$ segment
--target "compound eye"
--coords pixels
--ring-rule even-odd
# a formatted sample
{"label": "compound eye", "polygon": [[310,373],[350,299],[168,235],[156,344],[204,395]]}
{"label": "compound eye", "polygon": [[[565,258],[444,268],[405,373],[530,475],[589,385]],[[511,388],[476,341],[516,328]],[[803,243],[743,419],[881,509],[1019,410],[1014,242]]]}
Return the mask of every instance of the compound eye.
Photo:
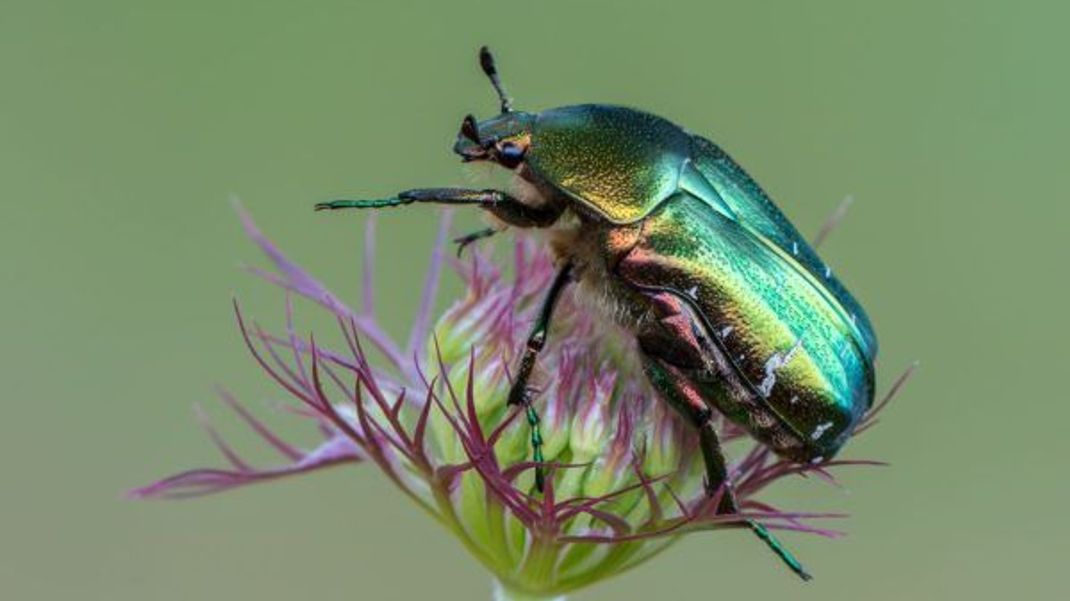
{"label": "compound eye", "polygon": [[497,149],[498,161],[502,166],[512,169],[516,167],[523,159],[525,153],[525,149],[519,145],[509,141],[501,143]]}

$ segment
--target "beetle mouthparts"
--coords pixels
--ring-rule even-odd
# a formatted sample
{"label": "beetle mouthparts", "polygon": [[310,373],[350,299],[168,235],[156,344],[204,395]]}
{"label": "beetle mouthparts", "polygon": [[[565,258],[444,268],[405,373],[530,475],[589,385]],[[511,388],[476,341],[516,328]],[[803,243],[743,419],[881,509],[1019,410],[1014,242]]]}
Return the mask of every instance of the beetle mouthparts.
{"label": "beetle mouthparts", "polygon": [[485,143],[481,140],[476,119],[472,114],[468,114],[464,119],[461,126],[457,141],[454,146],[454,152],[458,154],[462,157],[462,161],[467,162],[483,159],[487,157],[491,143]]}
{"label": "beetle mouthparts", "polygon": [[471,141],[477,146],[481,146],[481,141],[478,133],[477,122],[472,114],[468,114],[464,119],[460,130],[460,134]]}

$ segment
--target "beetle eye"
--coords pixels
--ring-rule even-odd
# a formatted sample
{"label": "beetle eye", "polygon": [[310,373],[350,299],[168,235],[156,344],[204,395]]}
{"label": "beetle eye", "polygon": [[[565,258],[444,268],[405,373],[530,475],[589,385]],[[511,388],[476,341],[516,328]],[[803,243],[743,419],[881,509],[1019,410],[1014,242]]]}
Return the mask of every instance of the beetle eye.
{"label": "beetle eye", "polygon": [[504,142],[497,148],[498,162],[506,168],[515,168],[522,160],[525,153],[525,149],[519,145],[511,142]]}

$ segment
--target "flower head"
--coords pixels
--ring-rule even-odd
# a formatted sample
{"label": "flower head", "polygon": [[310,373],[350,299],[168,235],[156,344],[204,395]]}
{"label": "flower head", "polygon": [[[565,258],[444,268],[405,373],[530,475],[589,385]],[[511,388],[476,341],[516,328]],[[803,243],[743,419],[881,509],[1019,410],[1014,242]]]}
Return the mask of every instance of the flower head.
{"label": "flower head", "polygon": [[[275,269],[251,271],[287,292],[286,329],[280,333],[268,332],[247,318],[235,302],[238,326],[255,360],[292,400],[294,412],[317,423],[324,441],[310,450],[286,443],[226,391],[222,401],[283,458],[279,465],[263,467],[250,465],[206,424],[209,433],[229,464],[226,468],[189,470],[131,492],[137,498],[197,496],[346,463],[373,463],[416,504],[452,532],[507,590],[547,596],[564,594],[642,563],[689,531],[739,527],[743,518],[761,521],[768,528],[835,536],[838,532],[814,525],[815,520],[835,515],[781,511],[761,497],[769,485],[792,474],[813,474],[830,480],[829,467],[874,462],[838,460],[819,465],[798,465],[780,459],[728,421],[719,422],[722,441],[740,458],[729,468],[741,515],[717,515],[715,499],[706,495],[696,437],[647,385],[627,334],[600,322],[567,292],[556,312],[551,342],[539,357],[534,404],[540,410],[547,481],[543,493],[535,491],[529,428],[522,409],[506,405],[513,367],[553,271],[550,256],[530,239],[520,238],[513,247],[511,276],[506,277],[489,255],[477,251],[466,261],[447,259],[443,250],[449,219],[445,213],[410,335],[404,346],[387,335],[378,323],[372,303],[373,220],[366,234],[362,309],[352,309],[321,283],[284,256],[243,213],[246,231],[270,259]],[[292,294],[311,299],[335,318],[344,344],[332,350],[296,333]],[[464,281],[466,293],[432,324],[433,303],[445,262]]]}

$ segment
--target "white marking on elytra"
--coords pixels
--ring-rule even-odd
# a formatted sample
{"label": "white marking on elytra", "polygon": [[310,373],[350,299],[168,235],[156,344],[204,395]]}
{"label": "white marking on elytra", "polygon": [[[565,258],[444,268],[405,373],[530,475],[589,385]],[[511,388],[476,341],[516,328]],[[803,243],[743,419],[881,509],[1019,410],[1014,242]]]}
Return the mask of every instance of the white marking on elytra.
{"label": "white marking on elytra", "polygon": [[819,464],[823,462],[824,461],[824,457],[822,456],[818,456],[811,459],[810,463],[813,464]]}
{"label": "white marking on elytra", "polygon": [[802,339],[800,336],[795,342],[791,348],[788,351],[784,358],[782,365],[790,362],[801,347],[802,343]]}
{"label": "white marking on elytra", "polygon": [[827,431],[833,426],[833,422],[829,421],[821,424],[817,426],[811,436],[811,440],[816,441]]}
{"label": "white marking on elytra", "polygon": [[799,254],[799,248],[798,243],[797,241],[793,241],[792,246],[792,251],[793,255],[798,256]]}
{"label": "white marking on elytra", "polygon": [[684,159],[681,163],[679,168],[676,174],[676,181],[673,188],[679,190],[680,188],[681,181],[685,172],[687,168],[692,162],[690,157]]}
{"label": "white marking on elytra", "polygon": [[765,367],[765,375],[762,381],[757,388],[764,399],[769,397],[776,383],[777,377],[776,371],[791,361],[801,346],[802,338],[797,338],[794,344],[787,352],[783,353],[778,352],[773,354],[766,362]]}
{"label": "white marking on elytra", "polygon": [[723,328],[720,332],[720,337],[723,339],[730,335],[734,329],[734,327],[730,325]]}
{"label": "white marking on elytra", "polygon": [[831,267],[826,264],[824,267],[824,274],[825,278],[829,278],[831,277],[832,273]]}
{"label": "white marking on elytra", "polygon": [[694,285],[686,291],[687,295],[694,300],[698,300],[698,286]]}
{"label": "white marking on elytra", "polygon": [[790,399],[790,404],[794,405],[798,403],[799,399],[798,395],[793,395]]}

